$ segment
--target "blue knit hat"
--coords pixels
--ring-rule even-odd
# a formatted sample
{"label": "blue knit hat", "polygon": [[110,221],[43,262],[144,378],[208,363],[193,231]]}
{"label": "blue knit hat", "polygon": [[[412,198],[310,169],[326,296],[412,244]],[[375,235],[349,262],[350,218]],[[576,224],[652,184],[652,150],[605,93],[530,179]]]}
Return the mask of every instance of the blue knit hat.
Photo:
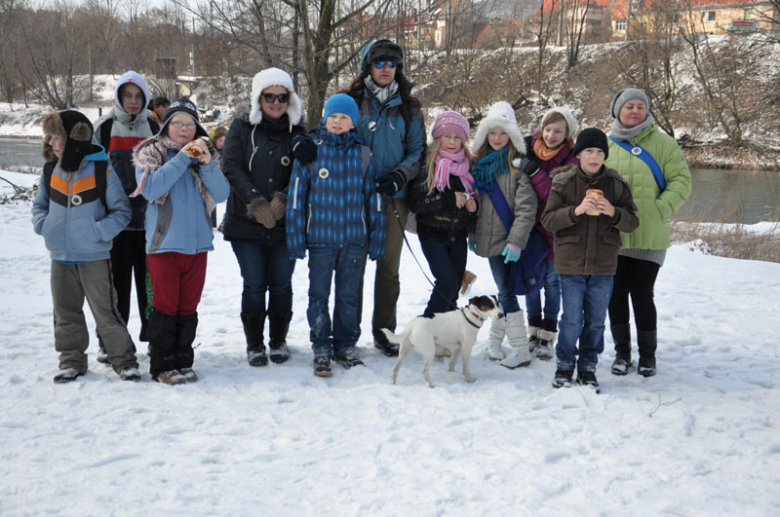
{"label": "blue knit hat", "polygon": [[329,116],[335,113],[345,114],[351,118],[353,125],[357,126],[359,111],[358,105],[350,95],[343,93],[331,95],[331,97],[326,101],[323,118],[325,119]]}

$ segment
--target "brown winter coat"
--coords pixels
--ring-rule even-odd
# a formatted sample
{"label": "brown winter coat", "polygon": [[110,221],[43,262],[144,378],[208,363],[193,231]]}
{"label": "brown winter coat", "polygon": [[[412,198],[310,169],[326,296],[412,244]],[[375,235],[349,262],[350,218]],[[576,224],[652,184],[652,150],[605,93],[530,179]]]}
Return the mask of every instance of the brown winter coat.
{"label": "brown winter coat", "polygon": [[[629,184],[615,170],[603,167],[602,172],[592,177],[584,173],[577,164],[557,169],[551,173],[553,180],[551,193],[541,219],[543,226],[554,233],[555,270],[560,275],[615,275],[618,253],[621,245],[620,232],[631,233],[640,225]],[[584,199],[586,189],[599,189],[615,208],[615,214],[612,218],[605,215],[591,216],[584,214],[575,217],[574,210]]]}

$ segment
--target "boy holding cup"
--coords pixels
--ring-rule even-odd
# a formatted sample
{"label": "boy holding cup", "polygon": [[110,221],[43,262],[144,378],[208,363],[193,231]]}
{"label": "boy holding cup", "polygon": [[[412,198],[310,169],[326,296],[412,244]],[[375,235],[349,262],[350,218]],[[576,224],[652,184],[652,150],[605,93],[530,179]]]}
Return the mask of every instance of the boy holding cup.
{"label": "boy holding cup", "polygon": [[620,232],[632,233],[640,223],[629,185],[615,170],[606,168],[603,164],[608,155],[607,136],[597,128],[589,128],[582,131],[576,141],[573,152],[579,159],[580,163],[557,169],[551,174],[553,181],[551,193],[541,220],[544,227],[554,233],[555,268],[561,278],[563,313],[556,350],[557,368],[553,384],[553,388],[570,387],[576,365],[578,373],[576,383],[593,387],[598,393],[598,384],[595,374],[599,354],[603,351],[606,312],[610,299],[620,246]]}

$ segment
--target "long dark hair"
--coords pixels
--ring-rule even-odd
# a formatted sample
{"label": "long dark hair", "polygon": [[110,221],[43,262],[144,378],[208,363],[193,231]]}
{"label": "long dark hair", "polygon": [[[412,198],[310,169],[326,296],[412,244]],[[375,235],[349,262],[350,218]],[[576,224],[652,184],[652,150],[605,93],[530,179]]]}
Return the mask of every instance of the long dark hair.
{"label": "long dark hair", "polygon": [[[421,103],[418,98],[412,95],[411,91],[411,87],[409,82],[401,71],[397,69],[395,80],[399,86],[398,91],[404,104],[410,106],[417,107],[421,107]],[[354,79],[348,88],[339,93],[346,93],[355,99],[362,99],[364,95],[366,86],[365,87],[364,78],[371,74],[367,73],[362,73]]]}

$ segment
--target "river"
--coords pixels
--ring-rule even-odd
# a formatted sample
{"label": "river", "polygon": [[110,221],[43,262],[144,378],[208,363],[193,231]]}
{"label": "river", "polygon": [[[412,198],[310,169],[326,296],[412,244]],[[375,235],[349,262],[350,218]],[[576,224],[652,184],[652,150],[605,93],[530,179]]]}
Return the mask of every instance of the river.
{"label": "river", "polygon": [[[693,169],[692,173],[693,181],[693,193],[686,204],[677,215],[678,218],[712,222],[742,222],[749,224],[764,221],[780,221],[780,172],[770,172],[711,169]],[[16,166],[42,166],[41,149],[41,141],[29,139],[0,139],[0,168]]]}

